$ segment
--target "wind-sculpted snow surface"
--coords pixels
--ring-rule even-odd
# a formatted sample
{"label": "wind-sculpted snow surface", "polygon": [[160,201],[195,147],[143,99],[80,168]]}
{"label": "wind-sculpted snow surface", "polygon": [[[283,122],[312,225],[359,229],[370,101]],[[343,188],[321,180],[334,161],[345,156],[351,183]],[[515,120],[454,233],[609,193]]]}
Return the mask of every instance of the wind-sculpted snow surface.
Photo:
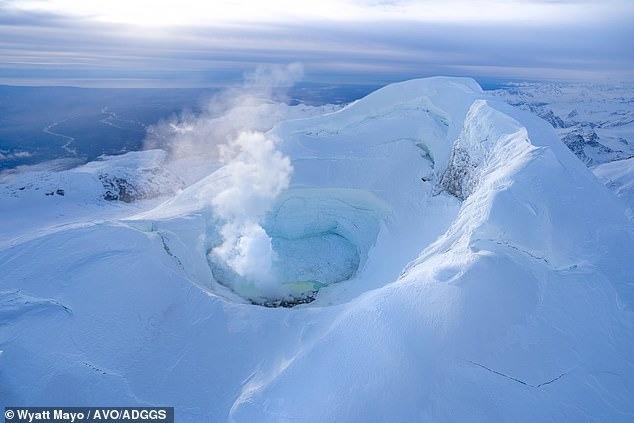
{"label": "wind-sculpted snow surface", "polygon": [[60,230],[5,247],[0,253],[0,296],[10,307],[0,322],[0,404],[85,404],[175,405],[177,421],[631,421],[634,417],[634,259],[634,230],[623,206],[560,141],[545,121],[500,102],[488,100],[474,81],[460,78],[429,78],[390,85],[332,114],[282,122],[262,137],[276,141],[269,153],[293,167],[292,175],[257,210],[255,222],[269,242],[272,291],[259,289],[214,255],[228,239],[222,228],[236,216],[219,214],[216,199],[236,185],[231,162],[152,210],[128,218]]}

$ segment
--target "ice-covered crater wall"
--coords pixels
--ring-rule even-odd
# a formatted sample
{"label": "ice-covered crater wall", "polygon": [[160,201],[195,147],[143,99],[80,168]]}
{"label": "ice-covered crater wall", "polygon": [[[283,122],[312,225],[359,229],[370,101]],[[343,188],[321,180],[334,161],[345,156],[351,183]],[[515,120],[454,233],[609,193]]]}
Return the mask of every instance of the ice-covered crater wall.
{"label": "ice-covered crater wall", "polygon": [[[420,261],[421,251],[431,251],[442,239],[469,242],[472,230],[489,231],[491,239],[510,229],[485,225],[492,198],[511,182],[516,171],[530,161],[539,147],[530,140],[527,128],[484,98],[480,88],[470,79],[431,78],[390,85],[334,113],[302,119],[284,121],[268,132],[267,137],[277,140],[276,153],[289,158],[293,170],[288,188],[279,195],[258,222],[269,240],[272,252],[270,268],[244,276],[212,253],[223,243],[221,233],[224,222],[214,215],[206,200],[231,187],[232,181],[221,168],[150,214],[162,219],[155,227],[165,226],[164,216],[201,215],[204,222],[197,252],[207,269],[193,277],[200,285],[228,298],[268,306],[290,306],[307,303],[326,305],[349,301],[362,293],[382,286],[396,279],[410,264]],[[539,246],[532,238],[514,246],[540,257],[552,249]],[[530,205],[528,211],[537,214],[538,205]]]}
{"label": "ice-covered crater wall", "polygon": [[274,279],[272,285],[263,290],[258,282],[242,277],[212,255],[207,255],[215,280],[230,288],[236,293],[254,303],[270,306],[288,306],[312,301],[319,290],[328,285],[352,279],[367,260],[368,254],[375,242],[382,222],[387,216],[387,207],[370,192],[347,189],[332,189],[298,188],[289,190],[280,196],[264,219],[263,227],[271,239],[274,256],[271,275],[262,275]]}
{"label": "ice-covered crater wall", "polygon": [[[481,90],[472,80],[439,78],[394,84],[378,91],[334,113],[283,122],[271,130],[267,136],[278,141],[278,152],[291,160],[293,170],[288,189],[278,197],[259,223],[269,237],[273,253],[271,270],[262,269],[261,275],[242,276],[213,253],[222,243],[221,228],[226,223],[214,217],[205,201],[223,191],[230,192],[231,179],[222,168],[185,191],[169,203],[152,213],[157,216],[197,212],[206,216],[204,249],[211,274],[202,277],[211,280],[216,292],[237,296],[251,303],[275,306],[287,306],[319,300],[315,305],[342,302],[393,280],[424,246],[430,243],[447,228],[459,207],[459,200],[444,192],[438,195],[437,186],[450,158],[453,142],[460,133],[469,106]],[[446,95],[438,96],[439,89]]]}

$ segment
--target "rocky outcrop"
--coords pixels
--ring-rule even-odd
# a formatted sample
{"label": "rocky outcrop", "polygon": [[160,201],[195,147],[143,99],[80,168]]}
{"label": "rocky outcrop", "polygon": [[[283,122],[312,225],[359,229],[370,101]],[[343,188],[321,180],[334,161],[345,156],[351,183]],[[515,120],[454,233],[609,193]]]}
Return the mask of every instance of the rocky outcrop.
{"label": "rocky outcrop", "polygon": [[518,158],[526,155],[530,150],[530,145],[527,139],[526,129],[522,127],[514,120],[491,108],[485,100],[477,100],[471,105],[462,130],[451,151],[447,167],[440,177],[436,189],[437,193],[444,191],[449,193],[460,199],[464,200],[475,191],[485,174],[503,164],[507,165]]}
{"label": "rocky outcrop", "polygon": [[599,137],[595,131],[586,132],[584,131],[573,131],[563,136],[562,140],[571,151],[583,162],[588,166],[592,166],[597,164],[597,160],[590,156],[589,152],[592,151],[592,156],[605,158],[601,162],[616,160],[620,151],[615,151],[599,142]]}
{"label": "rocky outcrop", "polygon": [[110,201],[122,201],[128,203],[143,199],[155,198],[163,195],[172,194],[183,188],[183,183],[177,179],[168,181],[161,175],[153,175],[153,177],[144,178],[137,180],[129,180],[124,177],[119,177],[115,175],[103,174],[98,176],[104,187],[103,199]]}

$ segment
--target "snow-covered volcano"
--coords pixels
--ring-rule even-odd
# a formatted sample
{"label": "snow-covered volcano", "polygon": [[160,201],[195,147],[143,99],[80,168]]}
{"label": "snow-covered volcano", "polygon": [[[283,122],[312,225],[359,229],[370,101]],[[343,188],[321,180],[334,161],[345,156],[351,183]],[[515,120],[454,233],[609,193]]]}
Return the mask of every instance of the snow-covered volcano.
{"label": "snow-covered volcano", "polygon": [[634,416],[634,230],[623,206],[561,142],[545,121],[487,97],[472,79],[428,78],[389,85],[334,113],[282,122],[265,134],[245,134],[233,146],[237,151],[227,164],[153,209],[114,220],[78,224],[7,242],[0,252],[0,404],[115,404],[176,406],[177,421],[631,421]]}

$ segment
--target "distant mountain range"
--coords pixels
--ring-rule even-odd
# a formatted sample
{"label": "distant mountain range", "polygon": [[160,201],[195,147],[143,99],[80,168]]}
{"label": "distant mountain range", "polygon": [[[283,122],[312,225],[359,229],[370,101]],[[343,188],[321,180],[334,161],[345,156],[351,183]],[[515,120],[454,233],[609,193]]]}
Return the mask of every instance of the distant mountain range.
{"label": "distant mountain range", "polygon": [[535,113],[553,126],[564,143],[589,167],[612,161],[624,159],[634,156],[634,84],[550,83],[526,82],[504,84],[498,89],[491,91],[494,96],[501,97],[510,104]]}

